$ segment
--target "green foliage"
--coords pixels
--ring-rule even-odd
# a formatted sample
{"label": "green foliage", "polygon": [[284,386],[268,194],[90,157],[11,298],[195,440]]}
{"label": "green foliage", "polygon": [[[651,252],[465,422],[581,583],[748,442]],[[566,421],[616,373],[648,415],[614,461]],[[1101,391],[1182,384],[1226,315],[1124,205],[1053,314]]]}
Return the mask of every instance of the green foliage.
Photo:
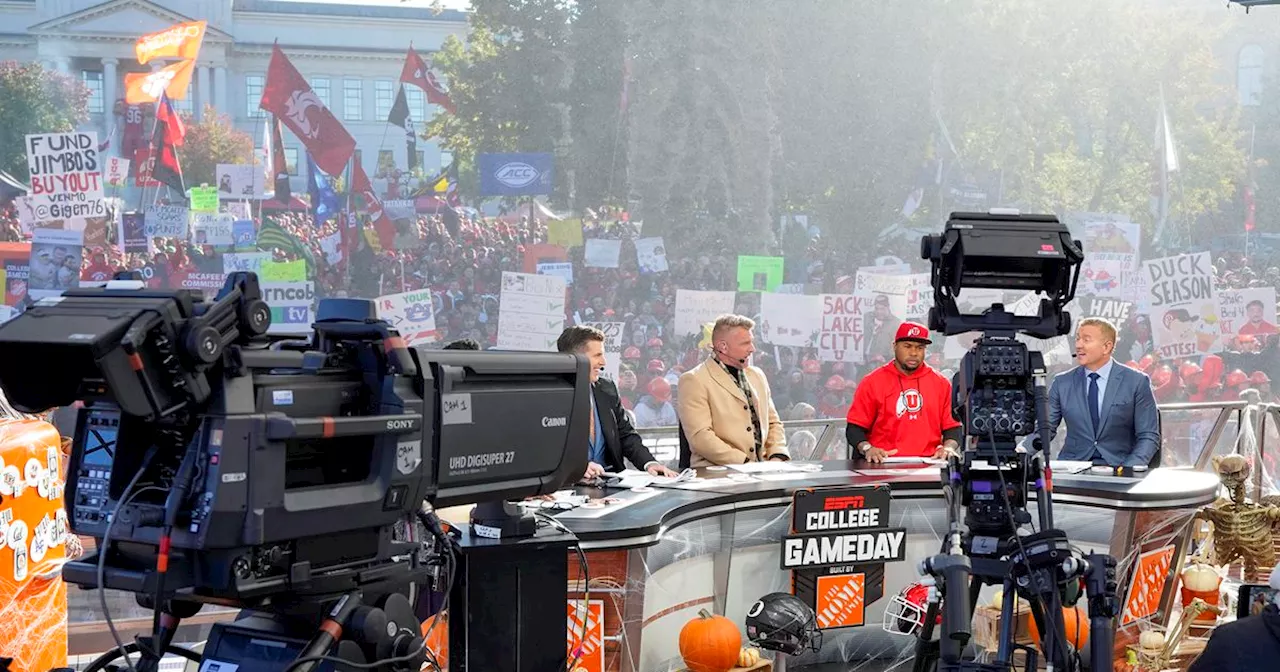
{"label": "green foliage", "polygon": [[185,183],[191,187],[203,184],[216,185],[215,173],[217,164],[251,164],[254,159],[254,142],[250,135],[235,128],[229,116],[218,113],[216,109],[210,106],[205,108],[203,116],[199,122],[194,122],[189,116],[183,119],[186,129],[185,143],[178,149],[179,159],[182,169]]}
{"label": "green foliage", "polygon": [[29,179],[27,163],[25,138],[27,134],[71,131],[88,119],[88,102],[90,92],[81,81],[58,71],[44,68],[40,63],[0,62],[0,168],[25,182]]}
{"label": "green foliage", "polygon": [[939,40],[933,106],[948,125],[966,170],[977,172],[1004,171],[1005,201],[1042,211],[1120,212],[1148,225],[1155,221],[1150,204],[1157,179],[1157,122],[1162,90],[1181,168],[1171,177],[1170,239],[1160,243],[1189,245],[1191,223],[1230,200],[1246,166],[1235,106],[1220,104],[1231,99],[1230,90],[1218,83],[1219,68],[1212,51],[1224,26],[1173,8],[1161,10],[1158,22],[1144,5],[1101,0],[1049,3],[973,0],[948,15],[945,33],[951,39]]}
{"label": "green foliage", "polygon": [[[1153,233],[1152,195],[1157,175],[1156,124],[1162,90],[1181,166],[1172,177],[1170,227],[1160,244],[1189,246],[1215,234],[1204,222],[1237,220],[1219,215],[1245,176],[1246,144],[1228,86],[1233,65],[1214,55],[1233,19],[1189,7],[1095,0],[1049,3],[1038,0],[948,0],[850,5],[846,0],[811,0],[789,3],[731,3],[700,0],[625,2],[606,0],[476,0],[467,43],[449,39],[434,64],[447,80],[458,114],[435,117],[426,129],[460,160],[464,194],[475,195],[474,155],[492,151],[558,151],[557,202],[568,203],[571,172],[577,208],[608,202],[629,204],[652,236],[703,227],[705,221],[729,228],[735,248],[771,248],[773,224],[783,212],[805,213],[823,229],[831,255],[861,254],[877,231],[902,220],[902,204],[916,187],[926,188],[926,200],[911,222],[932,229],[954,204],[933,182],[937,158],[949,185],[977,183],[997,202],[1030,210],[1125,213]],[[1280,169],[1280,130],[1272,157],[1257,178],[1277,180]],[[624,62],[629,63],[629,107],[619,116]],[[1263,222],[1265,188],[1259,187],[1259,222]],[[1280,215],[1280,200],[1266,207]]]}
{"label": "green foliage", "polygon": [[[570,68],[565,56],[574,2],[567,0],[475,0],[466,46],[451,36],[433,58],[432,67],[446,82],[457,114],[440,113],[427,124],[424,137],[439,137],[443,148],[450,151],[462,167],[474,165],[475,154],[490,152],[555,152],[568,127],[562,113]],[[476,194],[476,178],[473,169],[459,176],[465,193]],[[557,181],[565,181],[565,170],[557,171]]]}

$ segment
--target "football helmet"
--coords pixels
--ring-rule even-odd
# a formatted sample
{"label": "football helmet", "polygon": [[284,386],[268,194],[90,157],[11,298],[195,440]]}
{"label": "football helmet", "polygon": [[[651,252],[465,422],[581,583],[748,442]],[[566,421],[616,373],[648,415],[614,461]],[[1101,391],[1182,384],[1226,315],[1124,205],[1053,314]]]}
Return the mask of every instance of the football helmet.
{"label": "football helmet", "polygon": [[764,595],[748,609],[745,620],[746,631],[749,640],[761,648],[788,654],[797,654],[808,648],[815,652],[821,649],[823,633],[817,629],[815,611],[803,601],[790,593],[777,592]]}
{"label": "football helmet", "polygon": [[[935,598],[941,605],[941,599],[932,583],[916,582],[908,585],[891,598],[884,611],[882,627],[887,633],[917,635],[922,631],[929,602]],[[941,624],[941,610],[940,607],[934,625]]]}

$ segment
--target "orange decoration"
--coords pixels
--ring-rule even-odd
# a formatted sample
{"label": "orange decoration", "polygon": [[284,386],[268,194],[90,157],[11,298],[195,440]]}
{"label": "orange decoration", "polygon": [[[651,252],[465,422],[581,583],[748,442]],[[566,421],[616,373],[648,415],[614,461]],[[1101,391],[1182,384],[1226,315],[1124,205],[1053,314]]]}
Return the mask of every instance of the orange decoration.
{"label": "orange decoration", "polygon": [[[423,620],[421,631],[426,640],[426,647],[432,654],[441,669],[446,669],[448,665],[448,615],[442,612]],[[440,621],[428,635],[428,631],[438,616]]]}
{"label": "orange decoration", "polygon": [[[1088,641],[1090,627],[1087,611],[1083,608],[1077,605],[1069,608],[1063,607],[1063,618],[1064,628],[1067,640],[1079,651]],[[1031,637],[1036,646],[1040,647],[1040,634],[1034,618],[1029,618],[1029,628]]]}
{"label": "orange decoration", "polygon": [[691,672],[726,672],[736,666],[742,645],[741,633],[734,622],[722,616],[713,615],[704,609],[699,611],[698,617],[690,621],[682,628],[679,638],[679,650],[685,664]]}
{"label": "orange decoration", "polygon": [[50,424],[41,420],[0,420],[0,657],[14,658],[13,672],[43,672],[66,665],[68,653],[67,590],[59,575],[70,536],[62,497],[64,484],[62,442],[57,430]]}

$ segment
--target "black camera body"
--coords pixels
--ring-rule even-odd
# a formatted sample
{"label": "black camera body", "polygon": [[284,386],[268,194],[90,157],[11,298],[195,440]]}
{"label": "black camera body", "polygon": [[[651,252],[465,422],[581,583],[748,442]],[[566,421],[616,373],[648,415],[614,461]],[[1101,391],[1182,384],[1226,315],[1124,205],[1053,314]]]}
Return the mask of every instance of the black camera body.
{"label": "black camera body", "polygon": [[424,501],[443,506],[518,498],[553,492],[583,473],[587,440],[590,403],[588,364],[584,357],[549,353],[439,352],[407,348],[393,328],[377,318],[371,301],[322,300],[311,340],[273,342],[264,336],[271,319],[253,274],[235,273],[212,303],[189,291],[150,291],[134,285],[75,290],[40,302],[0,328],[0,383],[14,407],[29,412],[81,403],[67,479],[66,504],[74,532],[97,539],[99,554],[66,564],[63,577],[73,584],[157,595],[171,590],[186,600],[241,606],[316,601],[365,587],[408,583],[421,542],[396,536],[397,525],[412,524]]}
{"label": "black camera body", "polygon": [[[950,523],[940,553],[921,562],[921,573],[930,575],[944,597],[941,603],[931,600],[917,644],[914,672],[927,670],[1001,672],[1012,669],[1015,649],[1023,649],[1026,670],[1036,669],[1038,652],[1016,644],[1012,627],[1018,597],[1028,600],[1038,629],[1045,634],[1042,652],[1055,668],[1076,670],[1060,614],[1062,604],[1074,604],[1080,595],[1069,588],[1085,578],[1091,587],[1092,669],[1101,672],[1110,669],[1114,584],[1104,580],[1115,560],[1099,554],[1077,559],[1063,531],[1054,528],[1049,457],[1048,372],[1041,353],[1031,351],[1017,336],[1050,338],[1070,333],[1071,317],[1063,308],[1073,299],[1084,254],[1080,246],[1056,217],[995,210],[988,213],[953,213],[942,234],[922,238],[921,257],[930,260],[935,303],[929,314],[930,329],[949,335],[981,330],[982,336],[964,356],[953,382],[953,413],[967,434],[963,454],[950,457],[941,474]],[[993,662],[963,660],[963,650],[971,636],[971,609],[983,584],[1003,586],[1000,641]],[[1037,316],[1013,316],[1000,302],[978,315],[961,315],[956,299],[965,287],[1042,292]],[[1026,507],[1033,486],[1039,515],[1039,533],[1021,536],[1033,519]],[[1034,435],[1033,449],[1021,449],[1018,439]],[[935,624],[941,628],[939,639],[933,640]]]}

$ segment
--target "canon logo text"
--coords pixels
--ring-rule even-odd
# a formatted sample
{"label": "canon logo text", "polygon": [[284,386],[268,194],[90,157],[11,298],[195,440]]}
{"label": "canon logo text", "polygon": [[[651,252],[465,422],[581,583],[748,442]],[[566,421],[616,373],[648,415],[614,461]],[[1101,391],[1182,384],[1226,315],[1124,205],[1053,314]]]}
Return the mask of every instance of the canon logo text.
{"label": "canon logo text", "polygon": [[543,428],[560,427],[565,427],[567,424],[567,417],[543,417],[541,423]]}

